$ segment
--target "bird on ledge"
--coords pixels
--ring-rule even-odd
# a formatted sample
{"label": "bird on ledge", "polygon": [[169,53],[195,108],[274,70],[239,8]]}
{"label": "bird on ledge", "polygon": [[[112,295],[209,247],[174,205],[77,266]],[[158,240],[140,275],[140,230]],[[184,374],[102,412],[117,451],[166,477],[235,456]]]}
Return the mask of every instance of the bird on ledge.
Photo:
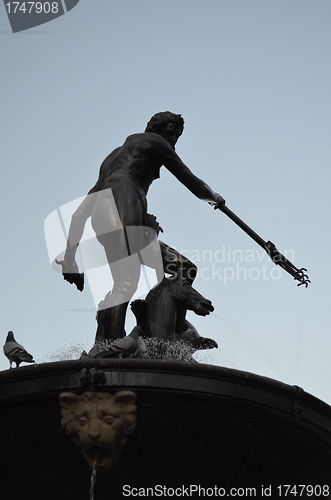
{"label": "bird on ledge", "polygon": [[7,335],[6,342],[3,348],[5,356],[9,359],[10,365],[10,370],[12,367],[12,363],[15,362],[18,368],[21,362],[35,363],[33,356],[27,352],[23,346],[17,343],[15,339],[12,331],[9,331]]}
{"label": "bird on ledge", "polygon": [[99,353],[94,357],[99,358],[123,358],[128,357],[136,351],[138,347],[138,335],[143,333],[140,327],[136,325],[130,334],[120,339],[114,343],[107,349]]}

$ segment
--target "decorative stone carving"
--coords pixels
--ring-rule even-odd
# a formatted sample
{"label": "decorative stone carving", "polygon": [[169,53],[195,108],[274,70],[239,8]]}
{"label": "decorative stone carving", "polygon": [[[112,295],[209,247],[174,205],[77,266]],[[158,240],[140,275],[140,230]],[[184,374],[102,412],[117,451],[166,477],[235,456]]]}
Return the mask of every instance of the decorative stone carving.
{"label": "decorative stone carving", "polygon": [[59,397],[62,417],[61,423],[67,435],[80,450],[91,469],[95,468],[99,472],[105,472],[115,468],[127,443],[129,435],[133,433],[136,425],[136,394],[131,391],[119,391],[114,393],[88,391],[80,395],[67,392],[61,393]]}

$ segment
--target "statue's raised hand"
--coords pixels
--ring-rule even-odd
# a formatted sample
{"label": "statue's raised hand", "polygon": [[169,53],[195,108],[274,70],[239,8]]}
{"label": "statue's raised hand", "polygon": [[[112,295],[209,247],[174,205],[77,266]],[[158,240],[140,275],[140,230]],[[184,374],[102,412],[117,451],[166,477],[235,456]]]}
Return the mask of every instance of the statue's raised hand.
{"label": "statue's raised hand", "polygon": [[214,199],[212,202],[208,202],[213,206],[215,210],[218,209],[222,210],[222,209],[225,205],[225,200],[222,196],[217,193],[214,193]]}
{"label": "statue's raised hand", "polygon": [[71,284],[73,284],[74,283],[79,291],[83,291],[84,287],[84,273],[79,273],[78,265],[75,261],[75,260],[69,263],[65,260],[58,261],[56,258],[56,263],[60,265],[61,265],[62,269],[63,278]]}

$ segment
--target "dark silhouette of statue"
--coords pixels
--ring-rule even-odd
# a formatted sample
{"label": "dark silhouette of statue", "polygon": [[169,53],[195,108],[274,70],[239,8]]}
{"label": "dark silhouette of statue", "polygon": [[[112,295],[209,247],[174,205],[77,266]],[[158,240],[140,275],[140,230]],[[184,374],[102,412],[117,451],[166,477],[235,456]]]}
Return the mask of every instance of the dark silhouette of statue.
{"label": "dark silhouette of statue", "polygon": [[[148,226],[157,232],[161,229],[155,218],[147,213],[147,193],[152,182],[160,176],[160,167],[164,166],[197,197],[208,202],[215,207],[221,207],[225,202],[223,198],[212,190],[206,183],[192,173],[175,152],[175,144],[185,128],[182,116],[168,111],[155,114],[147,125],[145,132],[130,135],[123,144],[107,156],[100,168],[99,177],[95,185],[75,212],[72,217],[64,260],[60,261],[64,278],[71,283],[75,283],[78,289],[83,290],[83,275],[79,273],[75,257],[78,245],[82,237],[86,221],[90,216],[92,225],[98,240],[104,248],[113,278],[114,284],[111,293],[107,294],[97,315],[98,326],[96,339],[116,339],[125,335],[124,325],[127,307],[138,286],[141,269],[141,264],[138,258],[131,266],[121,265],[121,256],[125,253],[134,256],[144,247]],[[167,267],[177,263],[187,282],[191,285],[196,275],[196,267],[165,244],[161,244],[161,251],[166,273]],[[129,237],[134,228],[146,227],[146,234],[141,230],[134,233],[134,245]],[[185,318],[186,310],[184,306],[178,313],[183,322]],[[114,217],[113,210],[115,202],[118,216]]]}
{"label": "dark silhouette of statue", "polygon": [[[183,269],[183,261],[178,261],[167,268],[169,277],[165,276],[158,285],[151,289],[144,300],[136,300],[131,303],[131,308],[137,320],[137,326],[141,328],[141,336],[163,339],[178,340],[188,342],[197,350],[218,347],[217,343],[212,339],[201,337],[195,328],[190,322],[186,320],[186,311],[190,310],[201,316],[208,316],[214,309],[212,303],[192,287],[192,279],[189,278],[187,271],[194,270],[195,266],[187,258],[186,263],[187,267]],[[193,267],[188,267],[190,263]]]}

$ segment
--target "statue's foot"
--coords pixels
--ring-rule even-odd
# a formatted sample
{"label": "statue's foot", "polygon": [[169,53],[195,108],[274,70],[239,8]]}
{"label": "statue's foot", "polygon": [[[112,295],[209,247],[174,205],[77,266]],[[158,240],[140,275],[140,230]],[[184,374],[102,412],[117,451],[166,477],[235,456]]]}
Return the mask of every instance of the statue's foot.
{"label": "statue's foot", "polygon": [[218,345],[216,341],[212,339],[203,337],[198,337],[192,341],[192,343],[193,347],[197,350],[202,350],[207,349],[218,348]]}

